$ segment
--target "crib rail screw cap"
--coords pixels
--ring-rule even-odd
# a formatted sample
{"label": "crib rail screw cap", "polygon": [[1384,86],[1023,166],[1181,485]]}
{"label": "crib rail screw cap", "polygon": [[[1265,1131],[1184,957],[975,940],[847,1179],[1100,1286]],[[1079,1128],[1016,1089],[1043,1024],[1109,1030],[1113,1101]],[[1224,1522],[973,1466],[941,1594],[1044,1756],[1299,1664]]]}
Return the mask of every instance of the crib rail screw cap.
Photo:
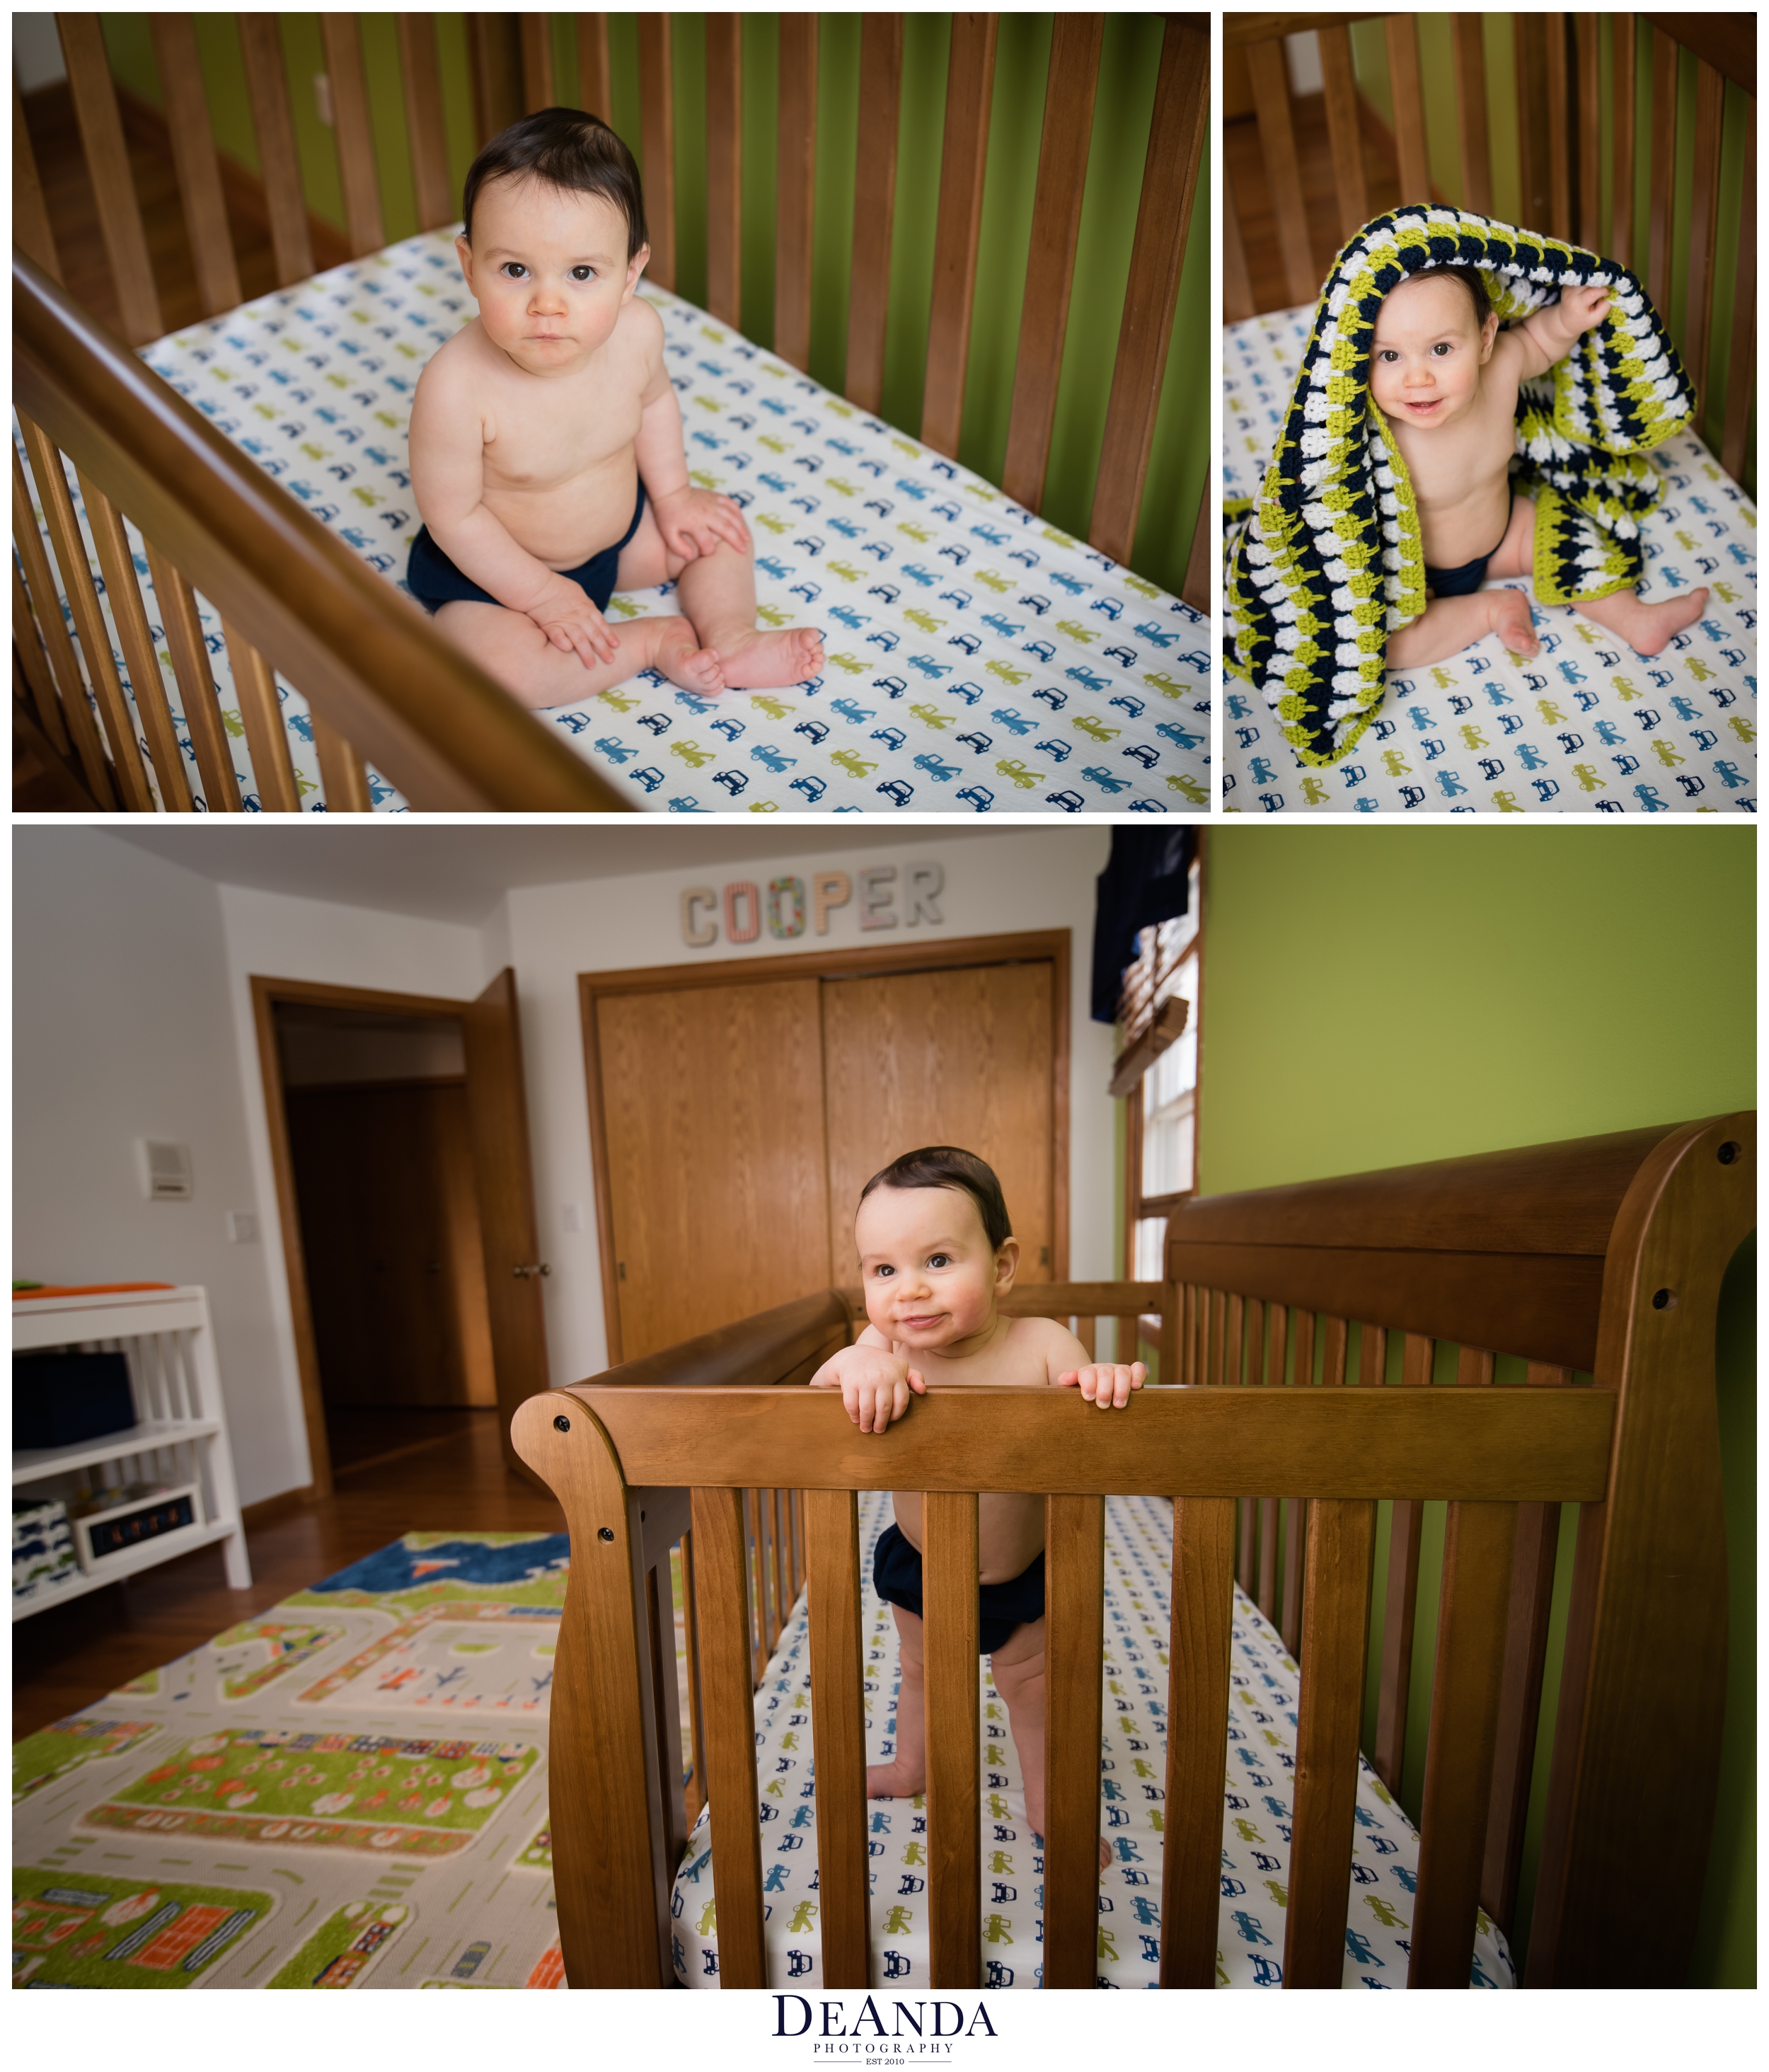
{"label": "crib rail screw cap", "polygon": [[563,1415],[558,1415],[553,1420],[553,1428],[562,1433],[568,1433],[570,1429],[570,1422],[569,1418]]}
{"label": "crib rail screw cap", "polygon": [[1661,1288],[1656,1292],[1652,1299],[1653,1308],[1660,1311],[1676,1307],[1677,1298],[1673,1291],[1667,1288]]}
{"label": "crib rail screw cap", "polygon": [[1722,1144],[1718,1148],[1717,1155],[1719,1162],[1724,1166],[1729,1166],[1736,1161],[1740,1154],[1740,1146],[1736,1141],[1728,1141]]}
{"label": "crib rail screw cap", "polygon": [[612,1542],[615,1537],[613,1528],[605,1526],[599,1529],[599,1539],[604,1542]]}

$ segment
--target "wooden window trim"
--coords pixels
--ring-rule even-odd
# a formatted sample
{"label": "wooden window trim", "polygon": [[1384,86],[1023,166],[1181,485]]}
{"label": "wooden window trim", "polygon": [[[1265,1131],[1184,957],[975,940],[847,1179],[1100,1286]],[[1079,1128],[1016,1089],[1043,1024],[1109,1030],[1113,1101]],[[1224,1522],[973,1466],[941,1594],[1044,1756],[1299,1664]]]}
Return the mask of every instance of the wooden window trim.
{"label": "wooden window trim", "polygon": [[1146,1197],[1142,1191],[1144,1102],[1142,1082],[1121,1097],[1125,1104],[1123,1235],[1121,1272],[1125,1280],[1136,1279],[1135,1244],[1138,1223],[1166,1214],[1195,1193],[1202,1145],[1205,975],[1209,833],[1202,827],[1198,830],[1196,929],[1187,953],[1197,958],[1196,996],[1187,1027],[1196,1040],[1198,1063],[1193,1086],[1193,1188],[1168,1194]]}

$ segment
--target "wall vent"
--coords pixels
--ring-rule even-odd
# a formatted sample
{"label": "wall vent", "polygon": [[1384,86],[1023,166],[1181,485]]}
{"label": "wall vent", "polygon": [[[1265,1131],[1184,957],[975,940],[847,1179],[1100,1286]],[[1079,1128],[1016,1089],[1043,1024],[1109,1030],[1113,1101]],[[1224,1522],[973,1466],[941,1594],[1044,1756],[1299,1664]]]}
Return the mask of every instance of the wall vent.
{"label": "wall vent", "polygon": [[142,1140],[140,1145],[145,1190],[150,1201],[187,1201],[193,1198],[194,1186],[189,1149],[182,1145]]}

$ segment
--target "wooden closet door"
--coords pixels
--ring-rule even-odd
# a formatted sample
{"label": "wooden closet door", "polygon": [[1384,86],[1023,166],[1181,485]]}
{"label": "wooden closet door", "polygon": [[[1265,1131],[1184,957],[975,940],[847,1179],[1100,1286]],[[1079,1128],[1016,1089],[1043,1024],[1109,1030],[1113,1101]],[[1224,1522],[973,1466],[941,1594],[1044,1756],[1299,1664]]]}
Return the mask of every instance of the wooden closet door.
{"label": "wooden closet door", "polygon": [[857,1285],[861,1276],[852,1227],[860,1189],[874,1173],[904,1152],[939,1143],[970,1149],[993,1166],[1001,1181],[1014,1231],[1021,1243],[1021,1280],[1053,1279],[1054,1128],[1052,1070],[1052,967],[1047,963],[1023,963],[824,982],[823,1009],[829,1172],[830,1253],[837,1285]]}
{"label": "wooden closet door", "polygon": [[603,997],[597,1004],[599,1093],[618,1297],[618,1352],[611,1327],[610,1359],[631,1359],[831,1285],[818,980],[808,979]]}

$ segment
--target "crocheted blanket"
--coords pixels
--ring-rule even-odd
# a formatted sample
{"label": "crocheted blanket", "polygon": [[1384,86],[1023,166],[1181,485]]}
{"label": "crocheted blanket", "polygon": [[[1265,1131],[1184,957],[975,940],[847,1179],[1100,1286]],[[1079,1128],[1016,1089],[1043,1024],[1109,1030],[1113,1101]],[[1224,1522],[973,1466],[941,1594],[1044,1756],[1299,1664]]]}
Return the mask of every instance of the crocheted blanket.
{"label": "crocheted blanket", "polygon": [[1373,328],[1383,300],[1404,278],[1431,264],[1478,267],[1502,324],[1520,321],[1557,298],[1562,286],[1609,285],[1609,314],[1544,376],[1520,387],[1512,485],[1536,502],[1533,586],[1542,602],[1573,604],[1638,585],[1642,564],[1638,524],[1660,492],[1645,453],[1682,428],[1693,414],[1693,391],[1660,320],[1634,275],[1616,262],[1570,245],[1446,207],[1409,206],[1372,219],[1342,249],[1323,290],[1286,421],[1258,500],[1228,508],[1226,668],[1261,692],[1301,763],[1325,767],[1344,758],[1372,721],[1384,694],[1387,638],[1426,609],[1422,536],[1407,467],[1368,388]]}

